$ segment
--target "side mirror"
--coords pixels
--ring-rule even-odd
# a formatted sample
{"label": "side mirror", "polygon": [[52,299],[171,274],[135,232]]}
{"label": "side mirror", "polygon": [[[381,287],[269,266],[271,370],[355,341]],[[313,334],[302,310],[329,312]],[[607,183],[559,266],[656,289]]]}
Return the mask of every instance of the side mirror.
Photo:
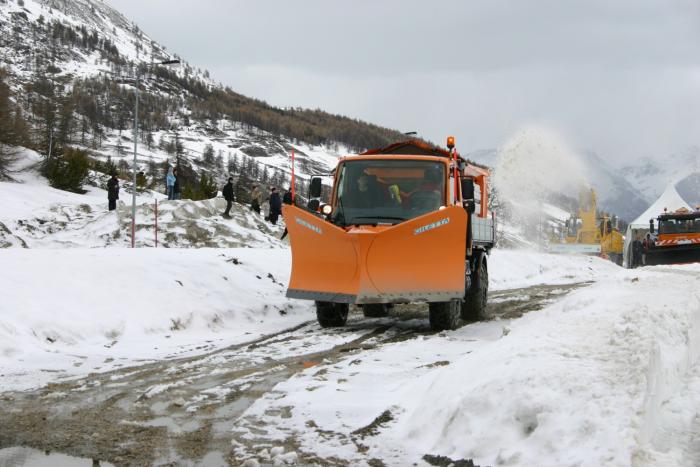
{"label": "side mirror", "polygon": [[461,181],[461,185],[462,199],[465,207],[470,214],[475,213],[475,190],[474,183],[473,179],[463,178]]}
{"label": "side mirror", "polygon": [[654,233],[654,221],[655,220],[651,219],[649,221],[649,231],[650,233]]}
{"label": "side mirror", "polygon": [[312,177],[309,187],[309,198],[320,198],[322,191],[322,181],[321,177]]}

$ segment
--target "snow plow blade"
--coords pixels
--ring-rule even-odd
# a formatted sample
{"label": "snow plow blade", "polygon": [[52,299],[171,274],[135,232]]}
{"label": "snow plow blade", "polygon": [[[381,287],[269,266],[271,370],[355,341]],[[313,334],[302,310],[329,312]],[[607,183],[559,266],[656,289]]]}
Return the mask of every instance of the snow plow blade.
{"label": "snow plow blade", "polygon": [[394,225],[367,226],[352,226],[346,230],[328,222],[312,213],[294,206],[285,205],[282,211],[289,234],[292,252],[292,271],[286,297],[301,299],[342,303],[378,303],[441,302],[464,297],[467,214],[462,207],[453,206]]}
{"label": "snow plow blade", "polygon": [[655,247],[650,249],[646,256],[646,265],[682,264],[700,262],[700,243],[692,243],[685,245],[680,245],[665,247]]}

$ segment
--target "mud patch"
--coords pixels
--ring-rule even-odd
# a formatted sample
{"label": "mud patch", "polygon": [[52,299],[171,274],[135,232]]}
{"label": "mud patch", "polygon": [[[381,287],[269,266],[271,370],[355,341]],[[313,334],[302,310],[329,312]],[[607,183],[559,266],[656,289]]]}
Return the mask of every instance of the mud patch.
{"label": "mud patch", "polygon": [[351,434],[364,438],[368,436],[376,436],[378,433],[380,428],[392,421],[394,418],[390,411],[386,410],[372,421],[370,424],[354,431]]}
{"label": "mud patch", "polygon": [[448,467],[480,467],[469,460],[460,459],[458,460],[453,460],[448,457],[444,456],[436,455],[431,455],[427,454],[423,456],[423,460],[429,464],[433,466]]}

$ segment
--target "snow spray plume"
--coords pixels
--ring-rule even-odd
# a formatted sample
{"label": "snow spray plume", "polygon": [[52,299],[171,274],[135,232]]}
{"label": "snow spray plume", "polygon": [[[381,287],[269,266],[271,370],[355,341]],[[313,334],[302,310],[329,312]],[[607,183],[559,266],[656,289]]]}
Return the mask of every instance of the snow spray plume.
{"label": "snow spray plume", "polygon": [[554,130],[539,126],[530,126],[521,130],[508,140],[500,150],[493,174],[493,184],[500,201],[509,205],[513,214],[513,221],[524,226],[534,226],[540,224],[543,219],[547,219],[545,203],[554,195],[563,195],[577,200],[579,190],[587,185],[584,175],[583,165],[577,156]]}

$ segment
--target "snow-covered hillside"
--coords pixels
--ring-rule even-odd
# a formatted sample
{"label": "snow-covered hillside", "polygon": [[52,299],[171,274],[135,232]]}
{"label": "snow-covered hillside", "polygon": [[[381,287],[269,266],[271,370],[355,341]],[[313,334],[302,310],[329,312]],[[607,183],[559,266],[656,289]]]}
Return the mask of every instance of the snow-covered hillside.
{"label": "snow-covered hillside", "polygon": [[700,147],[695,146],[664,158],[663,163],[649,158],[644,158],[633,164],[627,165],[621,169],[621,173],[641,191],[649,202],[653,202],[664,190],[670,183],[675,183],[680,195],[693,206],[700,205]]}
{"label": "snow-covered hillside", "polygon": [[[299,108],[280,109],[241,95],[214,81],[206,70],[199,70],[151,39],[134,24],[106,3],[98,0],[13,0],[0,2],[0,50],[7,83],[14,94],[12,98],[30,127],[25,144],[46,156],[52,145],[54,151],[68,146],[85,150],[94,160],[106,162],[109,157],[123,175],[132,172],[135,75],[140,77],[140,128],[136,170],[144,172],[149,184],[162,190],[164,163],[183,165],[191,174],[184,179],[188,185],[196,184],[198,174],[205,173],[221,184],[230,173],[248,187],[255,182],[280,188],[289,184],[291,167],[290,154],[295,151],[300,189],[310,174],[328,173],[339,155],[363,149],[367,144],[379,145],[394,141],[401,133],[352,119]],[[159,62],[177,57],[182,63],[172,67],[158,66]]]}
{"label": "snow-covered hillside", "polygon": [[[131,195],[123,191],[116,211],[107,211],[107,192],[100,187],[90,187],[86,194],[77,194],[51,188],[35,169],[41,158],[33,151],[25,151],[15,176],[16,182],[0,182],[0,198],[4,201],[0,212],[0,247],[57,248],[78,247],[131,246]],[[225,201],[220,197],[202,201],[166,201],[164,195],[154,192],[144,192],[137,195],[136,246],[154,246],[157,240],[160,247],[247,247],[280,248],[286,244],[279,240],[283,229],[281,225],[273,226],[263,220],[263,216],[252,212],[246,204],[234,203],[230,220],[220,217],[225,208]],[[157,229],[156,224],[156,199],[158,203]]]}

